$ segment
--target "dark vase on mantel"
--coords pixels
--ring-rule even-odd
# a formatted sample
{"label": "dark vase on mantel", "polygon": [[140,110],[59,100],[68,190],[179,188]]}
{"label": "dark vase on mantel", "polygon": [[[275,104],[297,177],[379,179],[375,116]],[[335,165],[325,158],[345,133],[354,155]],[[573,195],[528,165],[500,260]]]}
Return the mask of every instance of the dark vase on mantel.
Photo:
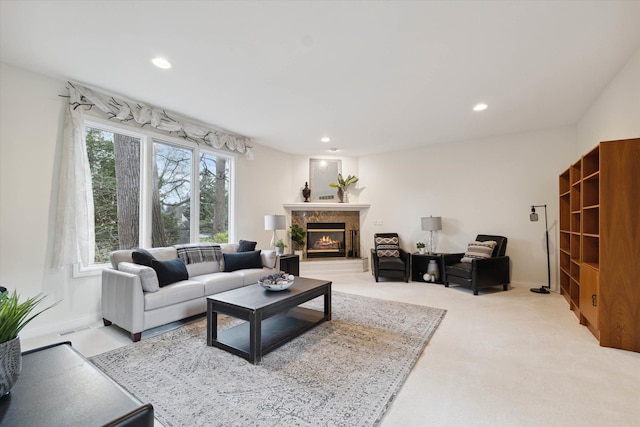
{"label": "dark vase on mantel", "polygon": [[311,191],[309,187],[308,186],[308,182],[305,182],[305,186],[302,191],[302,194],[305,199],[304,202],[309,202],[309,198],[311,194]]}

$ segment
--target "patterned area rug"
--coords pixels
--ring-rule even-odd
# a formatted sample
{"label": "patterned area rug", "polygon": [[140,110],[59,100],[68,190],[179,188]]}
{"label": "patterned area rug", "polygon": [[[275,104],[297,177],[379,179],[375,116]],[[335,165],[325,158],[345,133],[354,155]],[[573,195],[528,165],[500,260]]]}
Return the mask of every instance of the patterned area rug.
{"label": "patterned area rug", "polygon": [[[378,424],[445,314],[445,310],[333,292],[332,297],[332,320],[320,325],[265,356],[260,365],[255,366],[241,358],[216,348],[206,346],[206,319],[201,319],[160,335],[93,357],[92,362],[141,401],[152,403],[158,420],[166,426],[372,426]],[[237,324],[238,320],[222,316],[218,323],[220,329]],[[320,309],[323,303],[319,298],[304,305]]]}

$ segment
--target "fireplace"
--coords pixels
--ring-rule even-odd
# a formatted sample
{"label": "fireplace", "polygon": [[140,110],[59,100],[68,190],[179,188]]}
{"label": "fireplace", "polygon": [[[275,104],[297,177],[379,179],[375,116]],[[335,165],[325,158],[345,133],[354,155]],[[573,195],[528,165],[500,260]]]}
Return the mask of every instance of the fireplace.
{"label": "fireplace", "polygon": [[307,258],[345,257],[346,257],[345,244],[345,223],[307,223]]}

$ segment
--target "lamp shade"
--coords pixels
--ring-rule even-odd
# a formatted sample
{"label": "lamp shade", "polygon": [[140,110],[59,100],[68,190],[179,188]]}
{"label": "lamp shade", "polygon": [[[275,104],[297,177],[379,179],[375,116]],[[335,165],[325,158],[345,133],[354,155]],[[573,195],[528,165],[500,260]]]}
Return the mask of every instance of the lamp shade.
{"label": "lamp shade", "polygon": [[429,217],[422,217],[421,220],[421,225],[422,231],[434,231],[441,230],[442,228],[442,224],[441,217],[435,217],[431,216]]}
{"label": "lamp shade", "polygon": [[286,227],[286,219],[285,215],[265,215],[264,220],[265,230],[284,230]]}

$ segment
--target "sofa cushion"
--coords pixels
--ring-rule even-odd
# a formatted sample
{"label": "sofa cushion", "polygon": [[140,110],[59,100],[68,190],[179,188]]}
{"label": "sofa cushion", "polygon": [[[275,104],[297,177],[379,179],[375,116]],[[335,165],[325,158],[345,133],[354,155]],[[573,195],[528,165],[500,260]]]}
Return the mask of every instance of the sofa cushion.
{"label": "sofa cushion", "polygon": [[142,248],[138,248],[132,251],[132,259],[134,263],[144,266],[151,267],[152,265],[152,261],[156,258],[147,250]]}
{"label": "sofa cushion", "polygon": [[221,271],[220,267],[220,263],[216,261],[211,262],[206,262],[191,264],[187,264],[186,267],[189,274],[189,278],[206,274],[215,273]]}
{"label": "sofa cushion", "polygon": [[203,275],[195,277],[189,280],[196,280],[204,284],[204,292],[205,296],[209,296],[218,293],[244,286],[244,281],[243,277],[239,272],[243,270],[232,272],[221,272]]}
{"label": "sofa cushion", "polygon": [[204,286],[202,283],[192,280],[183,280],[163,287],[157,292],[144,294],[145,311],[166,307],[183,302],[205,297],[204,296]]}
{"label": "sofa cushion", "polygon": [[405,262],[398,257],[381,257],[378,259],[379,265],[380,270],[389,270],[404,271],[406,267]]}
{"label": "sofa cushion", "polygon": [[262,250],[261,253],[262,262],[262,266],[271,269],[275,268],[278,259],[276,251],[272,250]]}
{"label": "sofa cushion", "polygon": [[259,249],[258,251],[244,252],[225,254],[223,254],[224,260],[224,272],[230,272],[242,269],[251,268],[262,268],[262,261]]}
{"label": "sofa cushion", "polygon": [[150,267],[128,262],[120,262],[118,268],[119,271],[121,271],[132,274],[137,274],[140,278],[141,284],[144,292],[157,292],[160,288],[159,284],[158,277],[154,269]]}
{"label": "sofa cushion", "polygon": [[460,261],[463,262],[471,263],[473,259],[485,259],[491,257],[495,246],[496,246],[497,242],[493,241],[475,241],[469,243],[467,250],[464,256]]}
{"label": "sofa cushion", "polygon": [[119,269],[119,264],[122,262],[126,262],[133,263],[132,256],[132,250],[117,250],[110,253],[110,259],[113,269]]}
{"label": "sofa cushion", "polygon": [[270,274],[274,274],[278,272],[274,269],[270,269],[262,268],[259,269],[253,268],[251,269],[244,269],[236,271],[233,273],[242,276],[244,285],[256,284],[260,278]]}
{"label": "sofa cushion", "polygon": [[254,251],[257,244],[258,243],[253,241],[239,240],[238,252],[247,252]]}
{"label": "sofa cushion", "polygon": [[459,277],[471,280],[472,276],[472,264],[468,262],[461,262],[450,266],[447,266],[446,271],[447,275]]}
{"label": "sofa cushion", "polygon": [[189,278],[188,272],[184,263],[181,259],[177,258],[173,260],[162,261],[155,259],[152,260],[152,268],[156,271],[158,278],[160,288],[161,287],[183,280],[185,280]]}

